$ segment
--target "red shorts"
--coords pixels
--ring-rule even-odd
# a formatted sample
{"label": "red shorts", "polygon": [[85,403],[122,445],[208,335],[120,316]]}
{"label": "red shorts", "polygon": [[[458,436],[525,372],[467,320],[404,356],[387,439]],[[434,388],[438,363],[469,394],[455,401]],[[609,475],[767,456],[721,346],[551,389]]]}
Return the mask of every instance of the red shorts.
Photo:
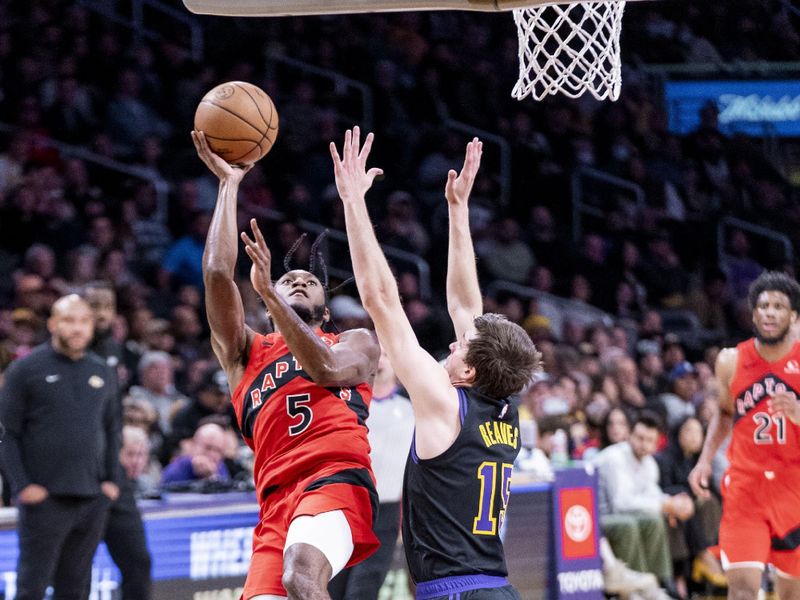
{"label": "red shorts", "polygon": [[723,554],[723,564],[726,568],[738,566],[760,568],[770,562],[781,573],[800,578],[800,475],[797,468],[752,473],[730,471],[724,475],[722,486],[723,512],[719,536],[721,550]]}
{"label": "red shorts", "polygon": [[260,519],[253,534],[253,553],[242,597],[245,600],[260,594],[286,596],[287,592],[281,582],[283,570],[283,554],[289,525],[295,517],[310,516],[341,509],[348,522],[353,538],[354,549],[347,568],[364,560],[377,550],[379,542],[373,531],[373,515],[378,506],[372,473],[359,464],[337,463],[316,471],[293,484],[283,486],[270,493],[261,504]]}

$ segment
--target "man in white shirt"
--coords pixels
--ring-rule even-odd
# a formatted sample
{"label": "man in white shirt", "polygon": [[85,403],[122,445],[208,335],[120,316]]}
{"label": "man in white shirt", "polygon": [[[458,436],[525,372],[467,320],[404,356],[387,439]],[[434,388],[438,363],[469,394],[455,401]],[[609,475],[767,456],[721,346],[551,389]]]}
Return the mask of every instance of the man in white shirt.
{"label": "man in white shirt", "polygon": [[376,480],[380,505],[374,531],[381,544],[380,548],[365,561],[339,574],[330,584],[329,591],[333,600],[377,600],[382,585],[392,563],[400,526],[403,474],[414,430],[414,416],[411,402],[404,394],[398,384],[395,372],[391,366],[387,354],[382,352],[373,386],[373,396],[367,421],[371,461]]}
{"label": "man in white shirt", "polygon": [[598,454],[594,461],[599,470],[599,502],[601,517],[601,527],[617,556],[635,570],[654,573],[663,584],[670,584],[673,576],[664,518],[671,520],[686,520],[692,516],[694,508],[691,498],[684,493],[673,496],[665,495],[659,487],[659,469],[653,455],[657,448],[660,430],[660,423],[655,415],[644,412],[635,421],[628,440],[610,446]]}

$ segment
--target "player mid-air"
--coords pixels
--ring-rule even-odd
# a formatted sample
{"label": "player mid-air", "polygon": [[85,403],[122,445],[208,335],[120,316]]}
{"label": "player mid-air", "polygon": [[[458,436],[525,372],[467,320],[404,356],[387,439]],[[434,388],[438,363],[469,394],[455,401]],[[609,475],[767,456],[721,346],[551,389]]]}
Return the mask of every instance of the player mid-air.
{"label": "player mid-air", "polygon": [[520,449],[517,409],[510,397],[520,391],[540,365],[540,354],[522,328],[497,314],[484,314],[468,220],[468,198],[480,163],[482,144],[476,138],[468,144],[462,173],[449,172],[446,188],[450,217],[447,286],[447,305],[457,337],[443,367],[420,346],[400,302],[397,285],[376,238],[364,198],[380,168],[365,169],[373,140],[371,132],[361,149],[359,128],[346,132],[342,156],[331,143],[337,189],[344,204],[347,233],[356,281],[363,304],[374,322],[380,343],[412,401],[417,426],[405,472],[403,503],[403,537],[409,569],[417,584],[417,599],[520,598],[508,581],[500,531],[509,497],[512,465]]}
{"label": "player mid-air", "polygon": [[246,326],[242,301],[234,277],[238,247],[236,210],[238,186],[249,168],[234,168],[211,151],[202,132],[191,133],[199,157],[220,180],[219,193],[204,252],[203,265],[207,311],[213,349],[228,377],[242,435],[255,454],[254,474],[260,506],[260,520],[255,529],[252,560],[243,592],[243,600],[327,600],[327,584],[333,575],[369,556],[378,546],[372,527],[377,498],[370,463],[365,421],[371,396],[370,382],[375,372],[381,351],[372,333],[363,329],[347,331],[340,335],[326,331],[329,319],[326,282],[307,270],[291,270],[272,283],[270,252],[254,219],[250,221],[253,238],[242,234],[248,256],[252,259],[251,283],[264,302],[276,333],[261,335]]}

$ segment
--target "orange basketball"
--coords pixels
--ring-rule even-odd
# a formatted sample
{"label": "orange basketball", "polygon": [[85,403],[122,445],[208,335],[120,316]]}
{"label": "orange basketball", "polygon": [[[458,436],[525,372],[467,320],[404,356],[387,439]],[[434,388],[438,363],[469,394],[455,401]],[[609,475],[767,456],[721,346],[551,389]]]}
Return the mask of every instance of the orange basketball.
{"label": "orange basketball", "polygon": [[195,113],[194,130],[203,131],[212,151],[231,164],[246,165],[256,162],[269,152],[277,136],[279,120],[273,101],[262,89],[247,82],[234,81],[221,84],[209,91],[200,102]]}

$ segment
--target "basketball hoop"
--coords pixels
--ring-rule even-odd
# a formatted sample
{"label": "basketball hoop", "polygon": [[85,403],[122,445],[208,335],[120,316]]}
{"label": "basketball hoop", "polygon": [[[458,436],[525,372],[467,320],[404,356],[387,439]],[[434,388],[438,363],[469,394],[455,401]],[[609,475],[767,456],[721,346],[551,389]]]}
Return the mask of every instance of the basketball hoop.
{"label": "basketball hoop", "polygon": [[573,99],[588,91],[599,100],[618,100],[621,87],[620,36],[625,0],[602,0],[561,5],[557,4],[514,9],[514,19],[517,26],[519,43],[519,78],[512,92],[514,98],[521,100],[530,95],[537,100],[560,92]]}
{"label": "basketball hoop", "polygon": [[193,13],[238,16],[271,16],[431,10],[513,11],[519,37],[519,78],[511,95],[520,100],[530,95],[538,100],[560,92],[574,99],[587,91],[600,100],[619,98],[621,83],[620,42],[621,23],[626,0],[554,0],[562,4],[552,4],[553,0],[182,0]]}

